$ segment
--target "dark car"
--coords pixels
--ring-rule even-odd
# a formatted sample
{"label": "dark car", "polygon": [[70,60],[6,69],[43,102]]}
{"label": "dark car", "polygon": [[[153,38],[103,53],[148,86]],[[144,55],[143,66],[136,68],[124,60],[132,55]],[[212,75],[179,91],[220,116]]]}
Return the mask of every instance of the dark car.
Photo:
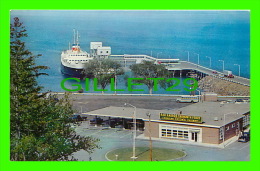
{"label": "dark car", "polygon": [[101,124],[103,121],[104,120],[99,117],[96,118],[92,119],[91,118],[90,123],[92,123]]}
{"label": "dark car", "polygon": [[109,125],[105,123],[106,124],[102,124],[102,130],[106,129],[110,129],[111,128],[110,125]]}
{"label": "dark car", "polygon": [[244,100],[242,99],[236,99],[235,103],[237,104],[244,103]]}
{"label": "dark car", "polygon": [[82,121],[84,119],[78,114],[73,114],[73,116],[69,119],[76,121]]}
{"label": "dark car", "polygon": [[246,142],[250,141],[250,132],[244,132],[242,136],[239,137],[238,142]]}

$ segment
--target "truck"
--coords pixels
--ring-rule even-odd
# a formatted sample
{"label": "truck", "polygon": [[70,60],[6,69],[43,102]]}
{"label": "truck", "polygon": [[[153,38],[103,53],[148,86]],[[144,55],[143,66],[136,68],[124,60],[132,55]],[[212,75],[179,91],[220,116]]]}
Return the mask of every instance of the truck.
{"label": "truck", "polygon": [[231,78],[235,78],[234,77],[232,73],[232,71],[226,70],[223,71],[225,77]]}

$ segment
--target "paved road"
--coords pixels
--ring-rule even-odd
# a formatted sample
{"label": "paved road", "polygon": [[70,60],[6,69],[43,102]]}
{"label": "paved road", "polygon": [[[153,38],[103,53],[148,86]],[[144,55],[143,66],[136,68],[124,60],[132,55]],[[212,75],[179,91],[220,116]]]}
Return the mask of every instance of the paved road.
{"label": "paved road", "polygon": [[[92,95],[76,94],[72,94],[71,97],[72,98],[73,108],[79,112],[81,112],[81,108],[83,113],[89,112],[95,110],[103,108],[110,106],[123,107],[125,103],[129,103],[137,107],[137,108],[141,108],[155,110],[164,110],[171,109],[169,110],[181,108],[192,104],[190,103],[176,103],[176,99],[179,97],[169,96],[142,96],[120,95]],[[221,100],[232,100],[233,102],[238,98],[236,97],[229,98],[223,97],[222,97],[218,99]],[[64,95],[58,95],[61,97]]]}
{"label": "paved road", "polygon": [[[235,142],[229,145],[224,149],[219,148],[205,147],[183,144],[176,144],[171,142],[153,141],[153,147],[161,147],[166,148],[184,150],[187,154],[186,158],[180,159],[180,161],[250,161],[250,143],[243,143]],[[132,133],[130,130],[126,130],[118,131],[117,129],[101,130],[100,128],[96,128],[86,129],[88,126],[87,121],[80,126],[76,128],[76,132],[80,135],[85,136],[92,136],[101,139],[99,144],[103,149],[97,149],[93,154],[89,154],[82,150],[74,153],[74,157],[78,158],[80,162],[81,161],[89,161],[89,157],[91,157],[92,161],[106,161],[105,154],[110,151],[117,148],[126,147],[132,147]],[[148,147],[150,142],[146,140],[136,139],[136,146]],[[138,132],[139,135],[143,132]]]}
{"label": "paved road", "polygon": [[129,103],[137,107],[137,108],[141,108],[154,110],[177,109],[191,104],[189,103],[176,103],[176,97],[164,96],[132,96],[126,95],[124,96],[120,95],[114,96],[116,95],[72,95],[73,103],[73,107],[80,112],[82,107],[82,112],[88,112],[102,108],[104,108],[110,106],[123,107],[125,103]]}
{"label": "paved road", "polygon": [[209,68],[186,61],[180,61],[179,64],[177,64],[171,67],[168,67],[169,70],[181,70],[183,69],[196,70],[203,73],[222,79],[232,82],[238,83],[243,85],[250,86],[250,79],[245,78],[237,76],[236,76],[233,78],[228,78],[224,77],[224,78],[217,75],[223,75],[223,73],[217,71],[218,74],[214,74],[211,72],[216,71]]}

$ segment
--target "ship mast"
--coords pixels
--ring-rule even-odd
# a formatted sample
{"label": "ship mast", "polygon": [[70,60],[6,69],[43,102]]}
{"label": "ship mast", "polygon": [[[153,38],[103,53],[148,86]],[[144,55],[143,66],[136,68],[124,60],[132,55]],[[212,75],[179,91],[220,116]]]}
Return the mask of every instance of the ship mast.
{"label": "ship mast", "polygon": [[79,43],[79,40],[78,37],[79,39],[78,34],[78,29],[77,32],[77,47]]}
{"label": "ship mast", "polygon": [[75,29],[73,29],[74,33],[74,44],[76,44],[76,43],[75,40],[76,42],[75,34],[76,36]]}
{"label": "ship mast", "polygon": [[77,31],[77,51],[80,52],[79,42],[79,38],[78,29]]}

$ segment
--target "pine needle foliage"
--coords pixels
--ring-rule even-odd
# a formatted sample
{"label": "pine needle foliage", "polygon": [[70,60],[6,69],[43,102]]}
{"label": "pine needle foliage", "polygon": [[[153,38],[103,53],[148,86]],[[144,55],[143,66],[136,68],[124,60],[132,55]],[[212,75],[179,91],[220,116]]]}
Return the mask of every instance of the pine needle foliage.
{"label": "pine needle foliage", "polygon": [[96,148],[101,148],[97,145],[98,140],[91,137],[82,137],[76,134],[75,130],[70,126],[73,124],[71,119],[73,112],[69,94],[66,94],[57,101],[58,97],[49,93],[40,93],[42,89],[37,83],[36,78],[42,75],[48,75],[40,71],[49,68],[45,66],[36,66],[35,59],[42,55],[34,55],[26,48],[24,40],[27,36],[26,29],[16,16],[10,26],[10,107],[10,160],[17,161],[65,161],[78,160],[72,157],[73,153],[82,149],[90,153]]}

